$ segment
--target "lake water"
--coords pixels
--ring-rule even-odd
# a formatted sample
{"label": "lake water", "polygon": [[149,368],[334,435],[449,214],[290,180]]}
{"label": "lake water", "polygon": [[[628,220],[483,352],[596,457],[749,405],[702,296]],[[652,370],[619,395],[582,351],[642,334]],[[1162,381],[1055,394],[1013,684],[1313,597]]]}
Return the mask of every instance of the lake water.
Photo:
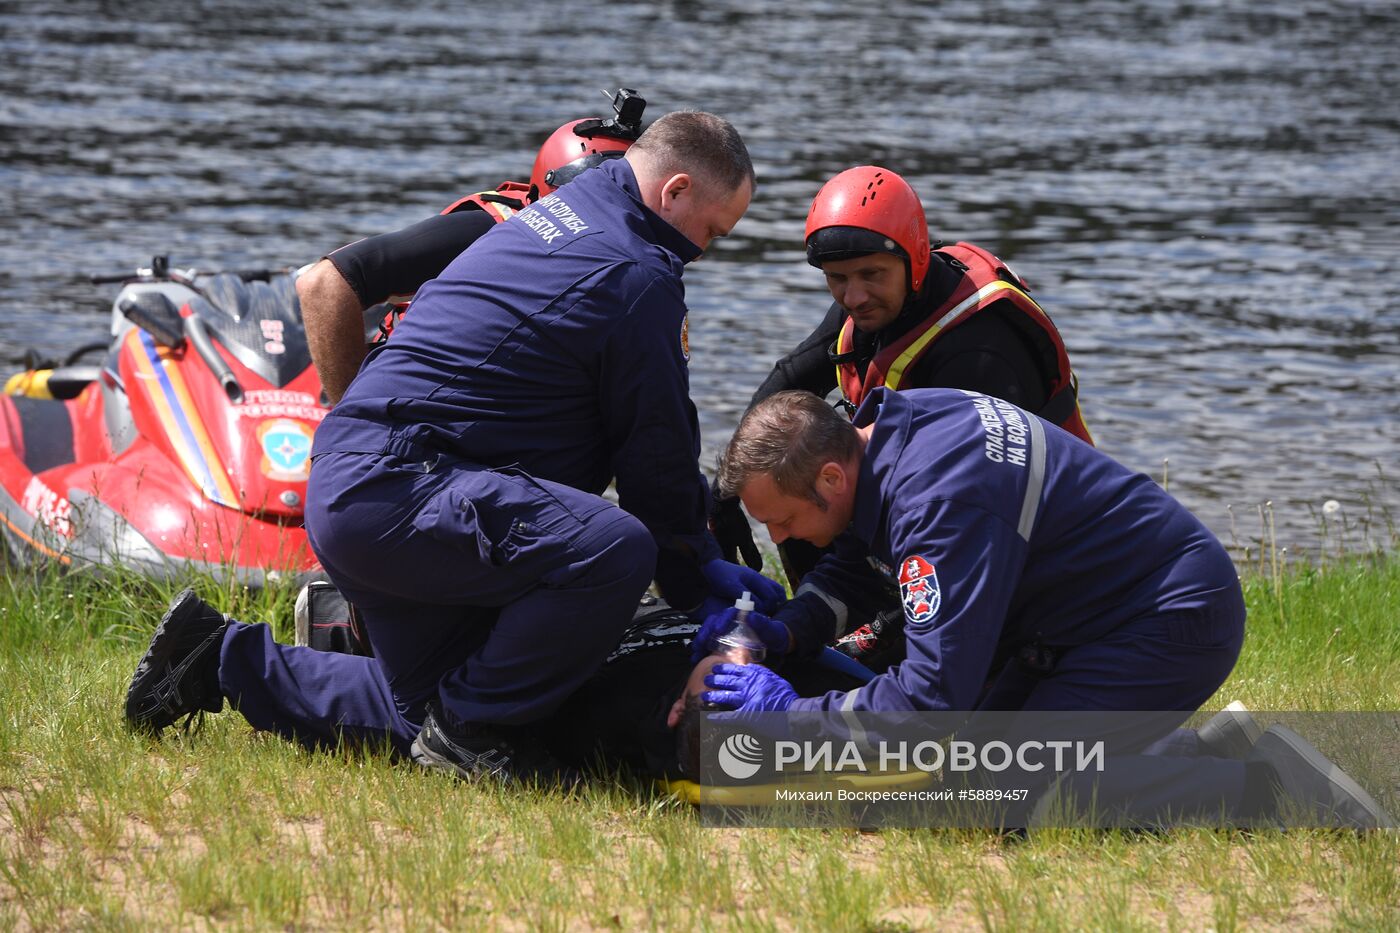
{"label": "lake water", "polygon": [[1160,480],[1167,465],[1169,488],[1231,544],[1258,539],[1261,502],[1272,501],[1279,542],[1299,551],[1317,546],[1323,501],[1336,498],[1355,542],[1390,539],[1383,526],[1400,505],[1400,4],[1345,1],[1323,3],[1061,2],[728,2],[484,4],[216,3],[0,2],[0,315],[12,359],[29,346],[57,356],[102,335],[112,291],[85,284],[85,273],[124,271],[166,252],[179,267],[297,266],[346,241],[420,220],[466,192],[527,175],[537,144],[556,124],[606,108],[602,88],[635,87],[650,101],[649,113],[706,108],[730,118],[746,137],[761,180],[757,199],[733,235],[688,272],[693,384],[710,463],[773,360],[809,331],[828,304],[819,274],[801,259],[802,218],[821,182],[850,165],[874,161],[903,173],[923,197],[935,237],[976,241],[1013,263],[1062,330],[1081,380],[1084,413],[1103,450]]}

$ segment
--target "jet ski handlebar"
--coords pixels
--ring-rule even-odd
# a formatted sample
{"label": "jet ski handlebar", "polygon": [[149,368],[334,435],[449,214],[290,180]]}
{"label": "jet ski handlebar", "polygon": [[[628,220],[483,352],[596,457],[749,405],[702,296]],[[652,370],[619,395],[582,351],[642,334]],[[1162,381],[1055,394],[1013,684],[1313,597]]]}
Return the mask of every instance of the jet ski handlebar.
{"label": "jet ski handlebar", "polygon": [[228,398],[235,403],[243,401],[244,393],[235,374],[214,346],[205,321],[195,312],[184,317],[166,294],[150,291],[143,294],[128,295],[119,299],[117,309],[129,320],[148,334],[157,344],[174,349],[187,343],[198,355],[218,382]]}
{"label": "jet ski handlebar", "polygon": [[235,374],[214,347],[204,321],[196,315],[190,315],[183,318],[183,332],[185,337],[201,358],[219,383],[229,400],[237,404],[243,400],[244,394]]}
{"label": "jet ski handlebar", "polygon": [[[195,283],[196,277],[218,274],[214,271],[196,270],[192,268],[183,270],[172,268],[169,263],[169,256],[156,255],[149,267],[139,267],[133,272],[110,274],[93,274],[88,276],[88,281],[95,285],[121,283],[133,281],[172,281],[190,288],[198,293],[203,293]],[[290,267],[277,269],[266,268],[258,269],[230,270],[224,274],[232,274],[244,281],[268,281],[274,276],[291,271]]]}

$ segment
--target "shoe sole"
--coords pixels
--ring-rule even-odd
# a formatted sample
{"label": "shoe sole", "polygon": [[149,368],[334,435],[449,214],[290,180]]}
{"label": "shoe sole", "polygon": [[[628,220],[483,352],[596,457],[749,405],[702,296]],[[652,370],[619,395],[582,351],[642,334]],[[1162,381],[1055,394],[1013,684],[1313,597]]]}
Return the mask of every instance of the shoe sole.
{"label": "shoe sole", "polygon": [[136,703],[138,695],[149,692],[153,680],[158,681],[166,676],[164,672],[173,650],[176,639],[166,635],[171,622],[191,612],[197,612],[200,601],[192,589],[186,589],[177,595],[157,626],[146,653],[138,664],[128,688],[125,711],[127,725],[134,730],[150,735],[158,735],[165,727],[156,727],[150,721],[159,710],[147,711],[144,715]]}
{"label": "shoe sole", "polygon": [[1246,707],[1238,701],[1233,701],[1213,717],[1197,731],[1202,750],[1208,757],[1244,760],[1263,734],[1263,730]]}
{"label": "shoe sole", "polygon": [[[1289,773],[1275,764],[1275,760],[1286,756],[1301,764],[1329,786],[1333,800],[1338,800],[1338,792],[1366,813],[1366,819],[1357,819],[1354,815],[1341,813],[1337,804],[1319,801],[1307,803],[1315,810],[1324,810],[1333,823],[1356,829],[1391,829],[1395,827],[1394,822],[1376,800],[1342,769],[1296,732],[1281,726],[1274,726],[1265,732],[1255,747],[1255,752],[1274,767],[1284,785],[1284,791],[1301,804],[1307,796],[1302,787],[1289,786]],[[1280,752],[1271,757],[1274,745],[1281,746]]]}

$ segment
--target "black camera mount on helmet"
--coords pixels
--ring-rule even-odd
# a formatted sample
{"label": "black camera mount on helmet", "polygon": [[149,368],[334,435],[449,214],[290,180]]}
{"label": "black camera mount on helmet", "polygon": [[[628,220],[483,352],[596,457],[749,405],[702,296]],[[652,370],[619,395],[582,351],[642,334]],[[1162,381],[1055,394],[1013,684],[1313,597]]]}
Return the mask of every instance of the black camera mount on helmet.
{"label": "black camera mount on helmet", "polygon": [[612,97],[612,107],[616,116],[611,120],[588,120],[577,125],[573,130],[576,135],[587,138],[600,135],[622,140],[636,140],[642,133],[641,120],[647,101],[638,95],[635,89],[621,88]]}

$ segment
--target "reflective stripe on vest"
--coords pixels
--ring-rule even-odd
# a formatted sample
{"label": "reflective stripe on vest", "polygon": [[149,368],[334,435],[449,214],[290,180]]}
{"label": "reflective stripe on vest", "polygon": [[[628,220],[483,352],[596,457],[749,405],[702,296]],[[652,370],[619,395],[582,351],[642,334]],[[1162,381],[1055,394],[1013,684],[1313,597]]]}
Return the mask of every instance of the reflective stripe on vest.
{"label": "reflective stripe on vest", "polygon": [[921,355],[930,342],[946,327],[951,327],[973,311],[999,297],[998,293],[1004,290],[1011,290],[1040,311],[1039,307],[1027,294],[1010,283],[1001,279],[986,285],[941,316],[892,363],[884,379],[884,385],[892,390],[898,390],[906,368]]}
{"label": "reflective stripe on vest", "polygon": [[484,209],[495,216],[498,222],[506,220],[513,216],[518,211],[506,205],[496,202],[488,202],[483,203]]}

